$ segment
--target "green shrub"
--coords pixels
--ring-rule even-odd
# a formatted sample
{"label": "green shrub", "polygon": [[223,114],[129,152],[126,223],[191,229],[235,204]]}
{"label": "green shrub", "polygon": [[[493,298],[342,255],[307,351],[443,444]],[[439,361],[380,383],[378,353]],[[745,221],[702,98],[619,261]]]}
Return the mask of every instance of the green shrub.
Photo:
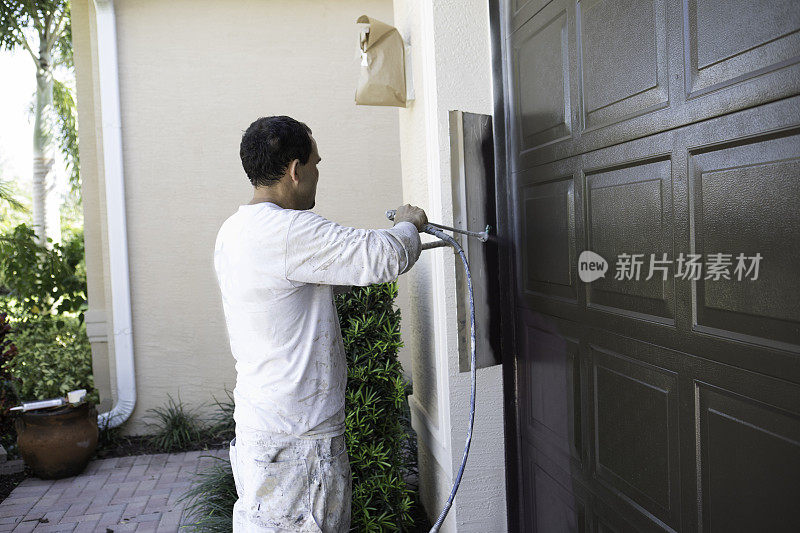
{"label": "green shrub", "polygon": [[169,394],[167,407],[148,409],[155,421],[146,425],[155,430],[150,436],[150,442],[164,452],[185,449],[202,437],[203,428],[196,413],[196,409],[186,409],[179,398],[177,404]]}
{"label": "green shrub", "polygon": [[[353,481],[351,531],[413,531],[414,490],[403,479],[416,470],[416,440],[412,437],[407,399],[408,392],[397,357],[397,349],[403,345],[400,339],[400,311],[392,308],[398,290],[395,282],[365,287],[356,287],[349,293],[337,296],[336,304],[348,362],[348,382],[346,392],[346,436]],[[200,473],[196,482],[183,498],[189,500],[186,511],[194,522],[186,526],[198,531],[231,532],[232,508],[237,498],[229,462]],[[232,415],[233,401],[218,404],[224,413],[217,423],[228,422],[228,431],[233,429]]]}
{"label": "green shrub", "polygon": [[9,232],[0,236],[0,291],[3,295],[2,307],[25,322],[36,319],[36,315],[62,314],[66,313],[77,314],[80,323],[87,306],[86,293],[87,289],[85,265],[83,231],[79,230],[66,236],[63,242],[54,244],[51,250],[36,243],[35,231],[24,224],[19,224]]}
{"label": "green shrub", "polygon": [[80,388],[87,389],[89,402],[99,403],[99,395],[93,385],[91,351],[83,323],[86,307],[86,280],[83,233],[82,229],[65,232],[65,240],[49,249],[38,244],[33,230],[24,224],[19,224],[0,235],[0,311],[7,312],[13,329],[8,335],[19,352],[13,359],[9,357],[0,358],[0,428],[3,443],[16,440],[16,436],[13,426],[5,423],[4,406],[13,394],[15,402],[63,396],[68,391]]}
{"label": "green shrub", "polygon": [[19,379],[18,395],[21,400],[28,401],[65,396],[68,391],[86,388],[89,400],[95,404],[99,403],[99,397],[94,385],[90,344],[85,331],[85,324],[80,323],[78,318],[66,316],[55,317],[46,315],[32,319],[27,322],[17,322],[10,337],[19,351],[15,357],[3,365],[13,377]]}
{"label": "green shrub", "polygon": [[8,338],[12,328],[6,313],[0,313],[0,444],[7,450],[15,446],[16,436],[13,421],[10,412],[10,408],[18,404],[18,379],[11,375],[5,364],[9,362],[16,356],[17,348]]}
{"label": "green shrub", "polygon": [[218,461],[211,466],[197,473],[193,484],[189,490],[181,496],[180,501],[186,501],[185,514],[188,522],[183,526],[195,531],[201,531],[205,533],[230,533],[232,529],[233,507],[238,497],[236,492],[235,483],[229,460],[222,458],[211,456]]}
{"label": "green shrub", "polygon": [[367,287],[354,287],[350,293],[337,296],[336,303],[348,364],[348,380],[346,392],[346,437],[353,479],[353,493],[351,529],[357,531],[408,531],[413,525],[412,509],[414,500],[414,491],[404,480],[416,463],[416,456],[410,454],[412,437],[408,427],[407,388],[396,352],[402,345],[400,333],[400,310],[392,308],[398,291],[396,281]]}
{"label": "green shrub", "polygon": [[221,401],[214,397],[213,400],[217,407],[217,411],[211,416],[208,432],[211,437],[229,441],[235,437],[235,422],[233,416],[235,405],[231,391],[225,389],[225,393],[228,398]]}

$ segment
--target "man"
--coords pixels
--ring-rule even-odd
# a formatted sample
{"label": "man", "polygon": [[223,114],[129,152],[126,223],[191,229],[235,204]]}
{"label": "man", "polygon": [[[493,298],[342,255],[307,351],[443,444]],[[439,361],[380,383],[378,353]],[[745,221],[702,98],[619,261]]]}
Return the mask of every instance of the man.
{"label": "man", "polygon": [[320,157],[309,127],[289,117],[281,116],[256,119],[242,136],[240,152],[243,167],[254,189],[253,199],[225,221],[219,231],[215,245],[214,265],[221,293],[232,354],[236,360],[237,380],[234,391],[236,436],[231,443],[230,454],[238,498],[234,508],[233,533],[301,531],[306,532],[345,532],[349,530],[352,484],[344,438],[346,362],[332,288],[388,282],[410,269],[420,255],[419,231],[428,220],[422,209],[408,205],[398,207],[393,228],[372,230],[343,227],[308,210],[314,207]]}

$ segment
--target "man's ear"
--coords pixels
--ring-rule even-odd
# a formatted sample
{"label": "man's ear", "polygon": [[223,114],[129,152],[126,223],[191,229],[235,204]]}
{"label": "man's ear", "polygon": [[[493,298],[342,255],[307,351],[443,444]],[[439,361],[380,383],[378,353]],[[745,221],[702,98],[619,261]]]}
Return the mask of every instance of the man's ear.
{"label": "man's ear", "polygon": [[294,159],[288,164],[287,171],[290,177],[294,181],[298,180],[297,172],[297,168],[299,164],[299,159]]}

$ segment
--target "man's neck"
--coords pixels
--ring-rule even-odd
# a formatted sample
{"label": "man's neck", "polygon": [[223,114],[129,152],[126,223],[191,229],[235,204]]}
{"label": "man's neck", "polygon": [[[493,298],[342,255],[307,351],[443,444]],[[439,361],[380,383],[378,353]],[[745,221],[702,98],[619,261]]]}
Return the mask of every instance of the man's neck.
{"label": "man's neck", "polygon": [[279,201],[279,200],[271,198],[265,197],[257,197],[253,196],[255,197],[249,202],[249,206],[250,205],[267,202],[272,203],[285,209],[288,208]]}
{"label": "man's neck", "polygon": [[254,189],[253,199],[248,204],[254,204],[268,202],[275,204],[284,209],[293,209],[291,200],[280,190],[278,190],[276,185],[276,189],[268,189],[258,188]]}
{"label": "man's neck", "polygon": [[272,196],[266,195],[254,195],[253,199],[248,203],[251,205],[266,202],[272,203],[284,209],[301,210],[305,210],[310,208],[289,199],[273,195]]}

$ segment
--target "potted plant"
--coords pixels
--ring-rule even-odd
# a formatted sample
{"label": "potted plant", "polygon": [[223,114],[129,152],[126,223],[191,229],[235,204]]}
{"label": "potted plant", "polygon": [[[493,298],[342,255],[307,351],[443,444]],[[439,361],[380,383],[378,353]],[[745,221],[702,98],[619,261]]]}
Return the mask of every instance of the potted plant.
{"label": "potted plant", "polygon": [[45,479],[56,479],[76,475],[82,471],[95,451],[98,435],[96,403],[99,397],[93,385],[90,348],[84,326],[78,319],[67,316],[44,315],[24,323],[18,323],[12,338],[18,350],[17,355],[5,365],[10,374],[18,379],[17,396],[24,402],[65,397],[70,390],[85,389],[90,393],[80,402],[56,407],[26,411],[17,416],[15,422],[18,450],[26,464],[30,466],[36,476]]}

